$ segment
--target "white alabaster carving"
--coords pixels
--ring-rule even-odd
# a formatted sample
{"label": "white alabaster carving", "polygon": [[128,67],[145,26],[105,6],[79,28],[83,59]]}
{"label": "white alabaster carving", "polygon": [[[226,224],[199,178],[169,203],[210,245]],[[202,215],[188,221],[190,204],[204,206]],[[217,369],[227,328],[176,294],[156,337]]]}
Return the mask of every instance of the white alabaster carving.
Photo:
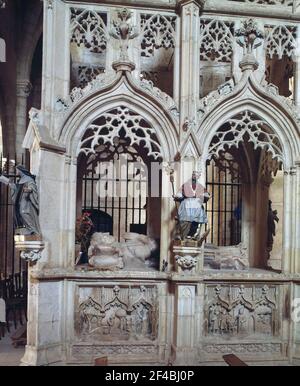
{"label": "white alabaster carving", "polygon": [[176,261],[183,271],[187,270],[191,270],[195,267],[196,267],[198,259],[194,256],[187,255],[179,256],[181,255],[176,255],[175,258]]}
{"label": "white alabaster carving", "polygon": [[212,110],[216,103],[220,101],[223,98],[232,92],[234,88],[234,83],[233,79],[230,79],[230,80],[221,85],[215,90],[211,92],[206,96],[202,98],[199,102],[197,112],[198,119],[201,120],[202,116],[208,112],[208,111]]}
{"label": "white alabaster carving", "polygon": [[115,238],[107,233],[94,233],[91,239],[90,246],[88,252],[89,260],[89,264],[94,267],[98,269],[105,270],[118,270],[124,268],[123,258],[120,255],[120,251]]}
{"label": "white alabaster carving", "polygon": [[266,92],[274,98],[276,98],[279,103],[284,106],[288,110],[290,114],[295,120],[298,124],[300,121],[300,112],[296,105],[295,107],[294,101],[291,98],[283,96],[279,94],[279,90],[277,86],[271,83],[269,83],[263,79],[260,85],[264,90]]}
{"label": "white alabaster carving", "polygon": [[88,288],[81,287],[79,291],[79,298],[75,310],[75,328],[77,340],[88,343],[95,342],[109,342],[118,346],[123,341],[134,343],[141,342],[148,343],[156,341],[158,330],[158,310],[157,287],[153,286],[121,285],[119,286],[103,286],[96,291],[92,291]]}
{"label": "white alabaster carving", "polygon": [[42,251],[44,250],[45,246],[44,242],[41,240],[34,240],[34,236],[33,238],[32,236],[33,240],[26,240],[31,238],[29,237],[31,236],[15,236],[15,247],[17,251],[20,251],[20,257],[25,260],[29,262],[34,263],[41,259],[42,257]]}
{"label": "white alabaster carving", "polygon": [[136,27],[133,26],[128,22],[131,18],[132,14],[126,7],[118,11],[117,9],[117,14],[118,20],[113,20],[113,27],[110,31],[110,35],[115,39],[119,40],[120,46],[120,54],[119,61],[129,61],[128,52],[129,45],[129,41],[136,38],[138,34]]}
{"label": "white alabaster carving", "polygon": [[177,106],[176,105],[174,100],[167,94],[162,91],[157,87],[156,88],[151,80],[142,79],[140,83],[140,87],[144,90],[148,92],[160,100],[167,110],[169,110],[173,116],[177,121],[179,118],[179,111]]}
{"label": "white alabaster carving", "polygon": [[238,148],[239,144],[244,142],[246,133],[249,137],[249,142],[253,143],[254,149],[258,148],[265,149],[272,154],[272,158],[276,159],[282,163],[283,159],[282,147],[278,138],[269,127],[267,123],[255,114],[245,109],[241,114],[232,118],[227,121],[228,125],[225,130],[219,130],[214,136],[209,149],[209,159],[213,156],[218,156],[219,153],[225,151],[227,148],[234,147]]}
{"label": "white alabaster carving", "polygon": [[156,50],[162,47],[166,49],[175,48],[175,39],[176,33],[175,29],[176,21],[176,16],[165,16],[157,14],[156,15],[144,14],[140,14],[141,26],[141,56],[150,57],[154,54],[155,50]]}
{"label": "white alabaster carving", "polygon": [[111,73],[111,74],[101,73],[93,79],[83,88],[77,87],[73,88],[69,96],[65,99],[57,97],[55,107],[56,113],[63,113],[65,116],[73,107],[75,105],[84,98],[100,90],[110,84],[115,77],[115,74]]}
{"label": "white alabaster carving", "polygon": [[21,258],[27,261],[34,262],[35,262],[41,259],[42,255],[40,250],[29,250],[25,251],[22,251],[20,254]]}
{"label": "white alabaster carving", "polygon": [[216,336],[221,336],[225,335],[229,337],[238,336],[253,336],[257,335],[264,336],[276,336],[278,332],[278,286],[257,285],[239,285],[225,284],[216,286],[208,285],[206,289],[205,310],[204,314],[207,335]]}
{"label": "white alabaster carving", "polygon": [[265,28],[266,34],[265,43],[264,45],[268,56],[271,58],[276,55],[280,60],[284,56],[292,57],[297,46],[296,41],[296,26],[275,25],[277,26],[266,25]]}
{"label": "white alabaster carving", "polygon": [[82,64],[73,64],[72,67],[72,75],[73,81],[72,83],[78,87],[83,88],[87,86],[89,82],[90,82],[94,79],[99,75],[104,73],[105,72],[105,68],[104,67],[100,65]]}
{"label": "white alabaster carving", "polygon": [[92,52],[97,53],[101,53],[105,51],[107,47],[108,34],[106,26],[100,13],[86,9],[71,8],[71,18],[70,25],[71,39],[71,43],[75,43],[79,47],[83,47]]}
{"label": "white alabaster carving", "polygon": [[203,61],[231,62],[231,60],[233,49],[233,23],[219,20],[200,20],[200,60]]}
{"label": "white alabaster carving", "polygon": [[120,106],[101,115],[101,119],[105,122],[101,125],[91,124],[87,129],[87,136],[80,142],[80,153],[83,153],[87,155],[96,153],[97,147],[101,144],[110,143],[113,147],[115,139],[119,137],[122,130],[126,131],[125,137],[130,140],[130,146],[134,145],[142,145],[147,149],[149,158],[151,155],[155,160],[163,157],[162,156],[161,147],[157,140],[155,135],[156,131],[143,117],[124,106]]}

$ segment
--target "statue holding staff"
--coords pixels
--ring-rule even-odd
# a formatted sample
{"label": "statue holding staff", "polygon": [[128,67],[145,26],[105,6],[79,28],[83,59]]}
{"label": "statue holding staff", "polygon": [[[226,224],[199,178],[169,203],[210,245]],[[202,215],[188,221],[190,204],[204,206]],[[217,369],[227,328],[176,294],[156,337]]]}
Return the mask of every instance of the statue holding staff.
{"label": "statue holding staff", "polygon": [[37,235],[41,236],[41,232],[39,222],[39,199],[37,187],[35,180],[35,176],[30,173],[24,166],[20,165],[16,167],[18,179],[17,183],[13,183],[6,177],[0,174],[0,182],[10,186],[12,200],[14,207],[14,216],[15,234],[26,235]]}
{"label": "statue holding staff", "polygon": [[202,225],[208,224],[208,221],[204,205],[210,197],[210,195],[207,191],[204,186],[197,182],[200,175],[195,171],[194,171],[190,180],[183,184],[180,191],[175,195],[173,195],[174,200],[180,202],[178,210],[178,231],[181,240],[192,239],[202,243],[209,233],[209,229],[202,234]]}

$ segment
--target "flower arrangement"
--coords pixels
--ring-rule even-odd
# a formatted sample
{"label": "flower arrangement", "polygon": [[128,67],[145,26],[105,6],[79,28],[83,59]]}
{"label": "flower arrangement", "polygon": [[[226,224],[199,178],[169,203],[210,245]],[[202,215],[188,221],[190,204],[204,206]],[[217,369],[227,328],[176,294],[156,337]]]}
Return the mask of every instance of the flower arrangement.
{"label": "flower arrangement", "polygon": [[94,225],[90,217],[92,213],[86,212],[76,220],[76,231],[75,235],[76,239],[76,243],[80,243],[81,245],[81,252],[86,253],[88,252],[88,248],[92,229],[94,228]]}

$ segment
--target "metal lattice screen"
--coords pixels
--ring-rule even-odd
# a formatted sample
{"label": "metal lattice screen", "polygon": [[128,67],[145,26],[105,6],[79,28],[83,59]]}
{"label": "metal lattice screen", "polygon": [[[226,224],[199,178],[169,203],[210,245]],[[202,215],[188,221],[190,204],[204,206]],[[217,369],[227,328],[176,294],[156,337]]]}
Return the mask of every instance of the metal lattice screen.
{"label": "metal lattice screen", "polygon": [[231,162],[231,167],[227,167],[219,160],[213,159],[207,164],[206,173],[207,179],[206,183],[207,189],[211,196],[210,200],[206,203],[206,208],[208,219],[208,226],[210,229],[210,233],[208,237],[207,242],[220,246],[238,245],[241,241],[242,206],[242,186],[239,167],[238,163]]}

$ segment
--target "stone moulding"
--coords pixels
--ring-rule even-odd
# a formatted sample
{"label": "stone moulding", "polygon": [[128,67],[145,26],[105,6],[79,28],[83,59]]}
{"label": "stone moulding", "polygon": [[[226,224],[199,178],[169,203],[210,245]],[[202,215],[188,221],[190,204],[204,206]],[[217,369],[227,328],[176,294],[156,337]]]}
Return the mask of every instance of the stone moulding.
{"label": "stone moulding", "polygon": [[247,354],[247,355],[251,354],[255,356],[258,354],[266,355],[266,353],[272,354],[276,353],[280,356],[282,356],[283,348],[283,343],[279,342],[272,342],[262,343],[255,342],[251,343],[238,343],[218,344],[214,344],[210,343],[202,344],[201,351],[203,351],[207,354],[227,354],[231,353],[238,354]]}
{"label": "stone moulding", "polygon": [[36,237],[32,236],[15,236],[15,246],[16,250],[20,252],[20,257],[25,260],[31,263],[35,263],[42,258],[42,251],[44,250],[45,246],[44,242],[40,239]]}
{"label": "stone moulding", "polygon": [[152,82],[143,80],[144,81],[139,82],[134,79],[130,73],[132,68],[128,67],[128,63],[126,61],[126,67],[116,73],[106,74],[101,74],[91,81],[86,87],[82,88],[77,87],[72,90],[68,98],[64,99],[60,97],[56,98],[55,108],[55,112],[59,122],[60,130],[64,127],[65,123],[72,114],[73,111],[90,98],[100,93],[103,94],[107,94],[120,84],[123,80],[131,89],[147,98],[152,98],[162,106],[163,110],[169,113],[176,126],[178,126],[179,119],[179,111],[173,99],[156,87],[154,87]]}

